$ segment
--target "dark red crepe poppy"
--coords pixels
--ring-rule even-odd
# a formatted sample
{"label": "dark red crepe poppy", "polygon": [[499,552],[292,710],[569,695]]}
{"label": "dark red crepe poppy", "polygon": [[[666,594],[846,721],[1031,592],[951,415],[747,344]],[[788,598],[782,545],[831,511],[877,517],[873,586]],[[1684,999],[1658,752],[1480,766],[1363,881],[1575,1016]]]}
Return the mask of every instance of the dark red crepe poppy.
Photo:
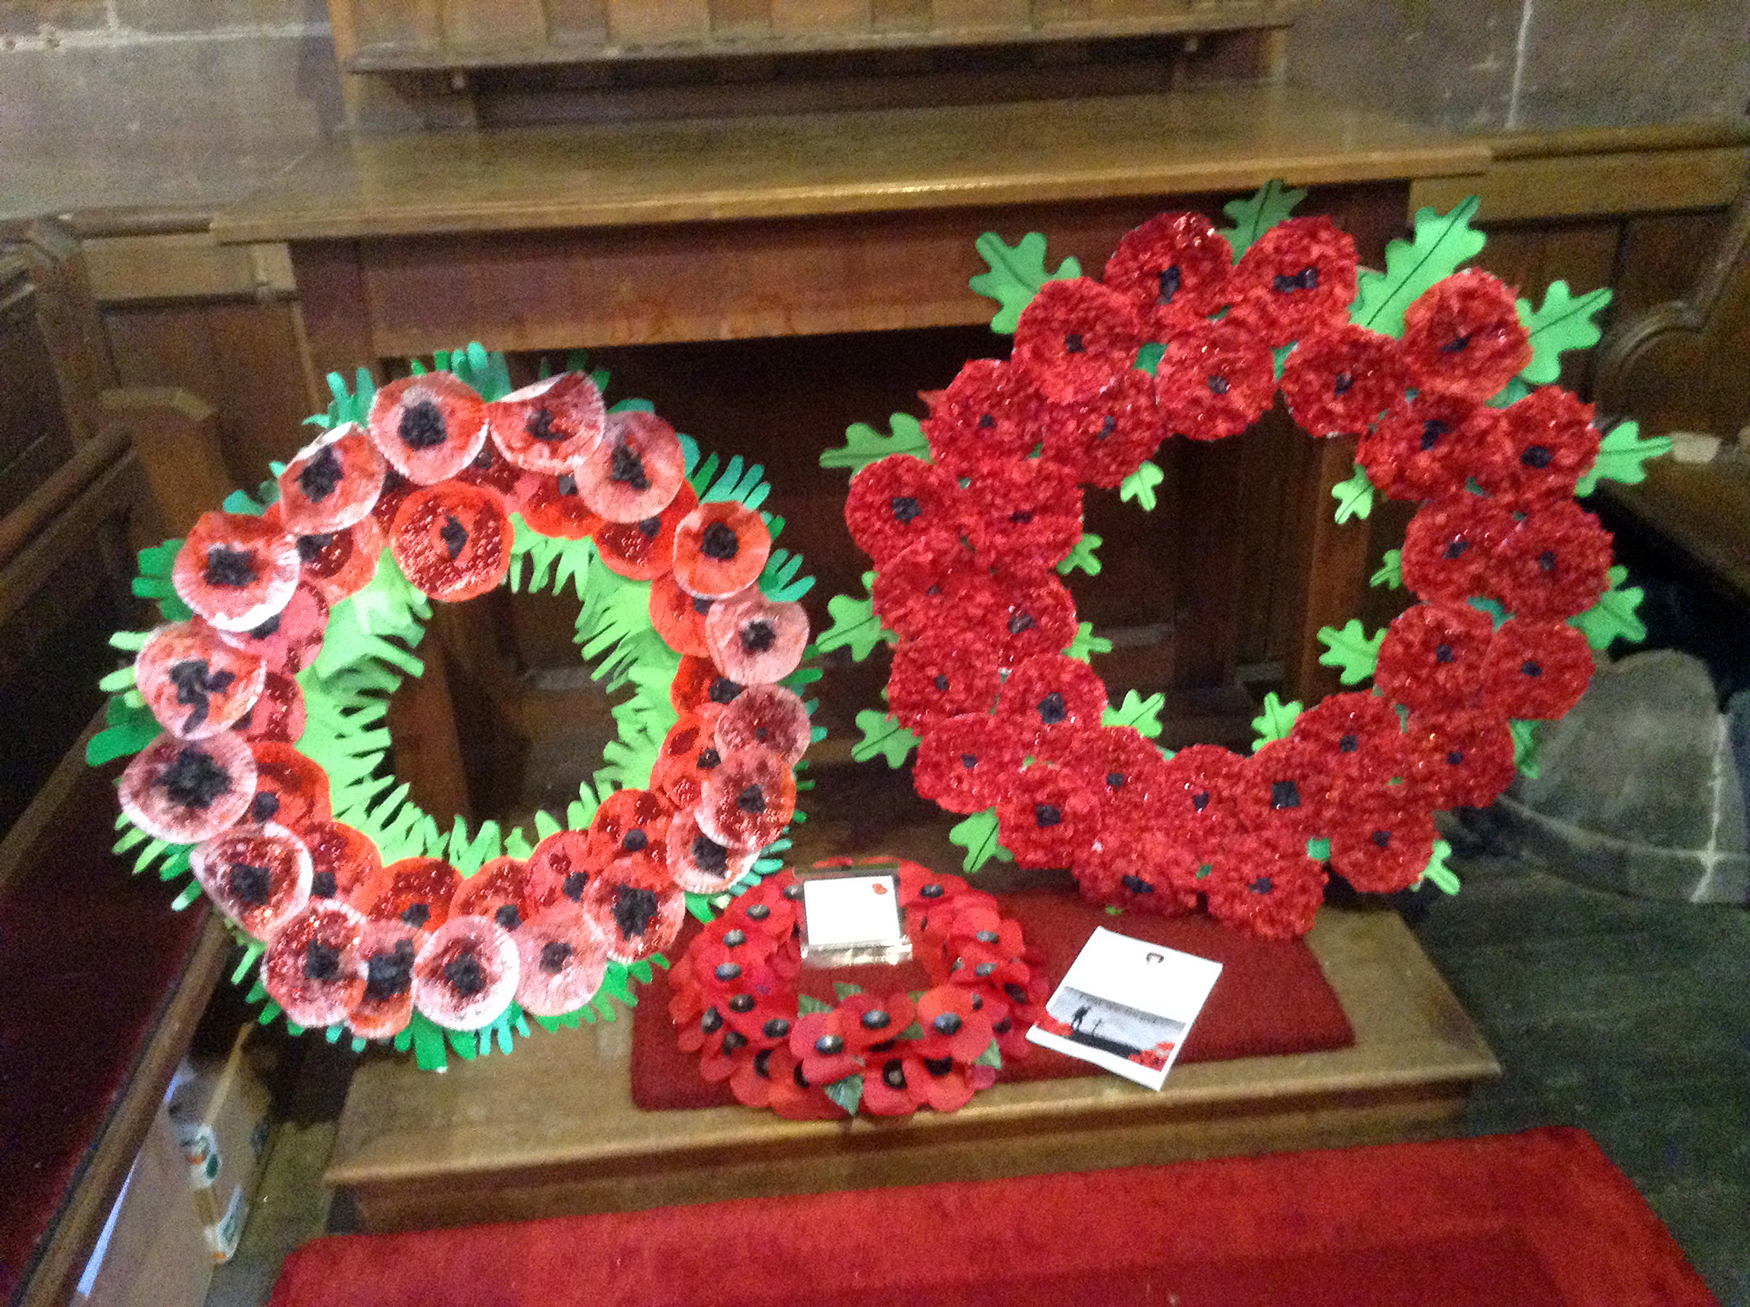
{"label": "dark red crepe poppy", "polygon": [[1271,347],[1305,339],[1319,329],[1344,323],[1357,289],[1357,258],[1354,240],[1325,216],[1288,219],[1267,230],[1248,248],[1233,271],[1228,294],[1233,303],[1232,319]]}
{"label": "dark red crepe poppy", "polygon": [[329,777],[321,766],[289,744],[270,740],[257,740],[248,745],[255,762],[256,777],[254,794],[249,807],[250,820],[257,822],[274,821],[298,831],[312,818],[326,820],[332,817]]}
{"label": "dark red crepe poppy", "polygon": [[451,916],[470,915],[491,918],[506,930],[515,931],[534,913],[528,862],[510,855],[487,860],[472,876],[463,878],[451,903]]}
{"label": "dark red crepe poppy", "polygon": [[183,739],[205,738],[227,729],[251,709],[263,691],[267,671],[259,656],[235,646],[198,619],[156,627],[138,653],[134,663],[135,685],[162,728]]}
{"label": "dark red crepe poppy", "polygon": [[1071,473],[1053,462],[1037,459],[991,462],[971,473],[964,493],[968,511],[983,518],[986,539],[996,555],[1054,566],[1066,558],[1082,535],[1082,495]]}
{"label": "dark red crepe poppy", "polygon": [[589,828],[593,858],[602,862],[633,855],[647,856],[660,867],[666,865],[666,836],[674,809],[662,795],[643,789],[621,789],[603,801],[592,818]]}
{"label": "dark red crepe poppy", "polygon": [[1245,430],[1270,407],[1277,387],[1271,353],[1256,336],[1229,322],[1188,325],[1169,339],[1155,374],[1157,411],[1165,432],[1205,441],[1225,438]]}
{"label": "dark red crepe poppy", "polygon": [[1175,916],[1194,910],[1199,902],[1199,872],[1203,859],[1133,814],[1108,810],[1102,817],[1098,837],[1077,856],[1071,867],[1083,895],[1091,900],[1158,915]]}
{"label": "dark red crepe poppy", "polygon": [[1405,311],[1404,356],[1416,388],[1446,392],[1481,401],[1493,396],[1533,360],[1528,334],[1518,318],[1514,289],[1489,274],[1468,269],[1443,279],[1417,298]]}
{"label": "dark red crepe poppy", "polygon": [[771,532],[759,514],[738,501],[717,501],[702,503],[678,524],[674,540],[674,574],[683,591],[706,598],[722,598],[746,589],[758,579],[771,553]]}
{"label": "dark red crepe poppy", "polygon": [[921,423],[935,461],[955,476],[970,473],[991,459],[1025,458],[1039,441],[1041,399],[1031,380],[1021,369],[1001,360],[977,359],[966,362],[946,390],[924,394],[931,412]]}
{"label": "dark red crepe poppy", "polygon": [[1308,858],[1294,840],[1250,833],[1226,840],[1210,859],[1211,870],[1203,882],[1211,915],[1229,926],[1266,938],[1287,939],[1303,936],[1311,927],[1323,897],[1326,874],[1320,865]]}
{"label": "dark red crepe poppy", "polygon": [[945,719],[967,713],[989,713],[1003,682],[998,667],[985,656],[973,636],[950,631],[905,642],[895,649],[888,689],[890,710],[900,723],[914,730],[925,730]]}
{"label": "dark red crepe poppy", "polygon": [[994,621],[1001,600],[990,580],[988,564],[961,541],[936,538],[919,541],[891,559],[878,573],[872,587],[873,608],[886,628],[907,639],[945,630],[974,630],[983,622]]}
{"label": "dark red crepe poppy", "polygon": [[651,411],[625,410],[607,415],[602,434],[569,469],[577,481],[579,491],[589,508],[609,522],[636,523],[663,512],[685,481],[685,453],[672,426]]}
{"label": "dark red crepe poppy", "polygon": [[1146,807],[1148,796],[1163,786],[1167,776],[1160,750],[1132,726],[1101,726],[1081,730],[1061,756],[1062,765],[1084,777],[1102,793],[1106,809],[1140,816]]}
{"label": "dark red crepe poppy", "polygon": [[1484,662],[1483,675],[1488,704],[1504,716],[1519,719],[1559,719],[1572,709],[1587,688],[1595,663],[1585,634],[1563,622],[1515,617],[1496,629]]}
{"label": "dark red crepe poppy", "polygon": [[312,860],[311,898],[335,898],[360,906],[365,888],[382,869],[381,854],[374,840],[350,826],[333,820],[309,819],[300,834]]}
{"label": "dark red crepe poppy", "polygon": [[593,850],[587,830],[563,830],[545,837],[536,845],[529,858],[529,893],[534,905],[545,906],[564,900],[578,904],[593,875],[606,865]]}
{"label": "dark red crepe poppy", "polygon": [[1475,702],[1481,690],[1484,661],[1493,627],[1487,615],[1466,604],[1426,603],[1412,607],[1393,621],[1380,647],[1374,682],[1387,697],[1410,708],[1434,712],[1448,712],[1465,708]]}
{"label": "dark red crepe poppy", "polygon": [[214,631],[224,642],[259,659],[265,670],[288,676],[295,676],[314,661],[321,649],[330,613],[329,603],[318,588],[307,582],[300,582],[285,606],[259,626],[247,631]]}
{"label": "dark red crepe poppy", "polygon": [[294,536],[340,532],[369,516],[382,488],[386,464],[366,430],[349,422],[322,435],[294,457],[279,477],[281,523]]}
{"label": "dark red crepe poppy", "polygon": [[792,691],[778,685],[755,685],[748,688],[717,716],[715,732],[717,742],[725,752],[756,745],[776,751],[793,767],[800,762],[812,740],[813,728],[808,708],[801,698]]}
{"label": "dark red crepe poppy", "polygon": [[1202,213],[1163,213],[1144,222],[1121,238],[1103,273],[1106,285],[1132,302],[1150,339],[1161,339],[1178,328],[1208,316],[1226,303],[1233,260],[1231,246]]}
{"label": "dark red crepe poppy", "polygon": [[172,580],[176,593],[193,612],[221,630],[247,631],[259,626],[285,607],[297,587],[301,560],[293,538],[282,530],[277,519],[214,511],[202,514],[185,539],[173,563]]}
{"label": "dark red crepe poppy", "polygon": [[1592,424],[1593,407],[1557,385],[1542,386],[1497,413],[1490,426],[1485,456],[1474,473],[1486,492],[1518,507],[1572,499],[1578,479],[1595,463],[1602,436]]}
{"label": "dark red crepe poppy", "polygon": [[683,481],[666,507],[658,515],[632,523],[608,522],[597,528],[594,537],[597,550],[604,565],[617,574],[635,580],[651,580],[671,570],[674,561],[676,533],[679,525],[698,505],[698,499],[690,484]]}
{"label": "dark red crepe poppy", "polygon": [[1494,412],[1463,396],[1423,390],[1412,397],[1400,399],[1360,442],[1356,456],[1376,489],[1394,499],[1416,500],[1461,493],[1484,454],[1485,440]]}
{"label": "dark red crepe poppy", "polygon": [[696,814],[701,829],[721,844],[736,848],[763,847],[775,841],[795,814],[796,777],[781,755],[758,746],[729,752],[706,779]]}
{"label": "dark red crepe poppy", "polygon": [[[1022,734],[1028,752],[1045,759],[1059,760],[1081,735],[1098,729],[1107,704],[1105,685],[1088,664],[1061,654],[1039,654],[1018,664],[1002,686],[996,714],[1013,723]],[[1106,781],[1100,776],[1092,782],[1104,790]]]}
{"label": "dark red crepe poppy", "polygon": [[1612,537],[1595,516],[1571,501],[1559,500],[1531,507],[1501,545],[1494,589],[1511,612],[1520,617],[1565,619],[1590,609],[1609,585],[1609,571],[1612,561]]}
{"label": "dark red crepe poppy", "polygon": [[994,661],[1002,668],[1013,668],[1030,657],[1057,653],[1069,646],[1078,632],[1074,600],[1054,570],[1042,565],[1004,561],[992,566],[989,579],[996,602],[979,613],[982,631],[993,640]]}
{"label": "dark red crepe poppy", "polygon": [[1504,717],[1492,711],[1470,710],[1442,713],[1412,714],[1405,731],[1418,752],[1412,781],[1423,800],[1432,807],[1487,806],[1511,783],[1516,773],[1513,736]]}
{"label": "dark red crepe poppy", "polygon": [[488,436],[485,403],[478,394],[449,372],[434,372],[393,380],[374,392],[369,418],[369,436],[394,470],[418,487],[434,485],[456,476],[478,455]]}
{"label": "dark red crepe poppy", "polygon": [[1377,418],[1403,398],[1407,377],[1396,340],[1351,324],[1343,323],[1318,330],[1302,339],[1286,361],[1279,386],[1296,422],[1311,435],[1359,434],[1368,430]]}
{"label": "dark red crepe poppy", "polygon": [[1279,831],[1305,840],[1316,834],[1325,817],[1325,800],[1331,777],[1322,751],[1308,743],[1290,738],[1268,742],[1246,759],[1238,780],[1237,799],[1247,828]]}
{"label": "dark red crepe poppy", "polygon": [[504,578],[510,566],[513,529],[502,497],[489,489],[457,481],[448,481],[412,491],[402,503],[391,528],[389,542],[394,558],[409,581],[429,597],[446,602],[462,602],[495,588]]}
{"label": "dark red crepe poppy", "polygon": [[1397,712],[1382,696],[1364,691],[1331,695],[1296,718],[1291,737],[1316,749],[1335,779],[1366,782],[1383,782],[1406,775],[1414,761]]}
{"label": "dark red crepe poppy", "polygon": [[1057,403],[1079,403],[1110,390],[1133,363],[1146,335],[1135,307],[1127,297],[1086,277],[1045,282],[1022,312],[1015,333],[1011,364],[1023,371],[1046,400]]}
{"label": "dark red crepe poppy", "polygon": [[705,618],[715,601],[693,596],[680,589],[671,572],[666,572],[652,582],[648,606],[652,627],[668,646],[676,652],[701,657],[709,657],[709,647],[706,641]]}
{"label": "dark red crepe poppy", "polygon": [[1051,764],[1038,763],[1023,770],[996,805],[1001,840],[1022,867],[1049,868],[1069,867],[1091,838],[1098,824],[1099,799],[1090,786],[1067,770]]}
{"label": "dark red crepe poppy", "polygon": [[1501,547],[1516,525],[1512,514],[1498,502],[1462,490],[1422,504],[1408,526],[1400,557],[1404,583],[1423,600],[1460,603],[1471,597],[1497,594]]}
{"label": "dark red crepe poppy", "polygon": [[303,582],[317,589],[331,607],[342,599],[362,589],[373,579],[387,540],[384,528],[375,516],[368,516],[348,529],[330,534],[299,536],[296,542]]}
{"label": "dark red crepe poppy", "polygon": [[447,921],[461,878],[449,863],[437,858],[412,857],[386,865],[368,881],[360,892],[360,907],[370,920],[400,921],[426,935]]}
{"label": "dark red crepe poppy", "polygon": [[492,441],[508,461],[531,472],[555,477],[570,474],[603,436],[607,418],[601,394],[590,374],[573,370],[538,381],[485,405]]}
{"label": "dark red crepe poppy", "polygon": [[881,567],[913,542],[932,536],[957,537],[961,531],[964,505],[957,479],[942,467],[907,455],[892,455],[867,465],[852,477],[846,499],[845,518],[854,542]]}
{"label": "dark red crepe poppy", "polygon": [[670,688],[671,704],[679,714],[685,715],[710,706],[724,706],[732,702],[745,688],[721,674],[710,659],[684,655]]}
{"label": "dark red crepe poppy", "polygon": [[1180,751],[1164,763],[1161,786],[1149,794],[1149,807],[1157,824],[1176,841],[1206,862],[1208,852],[1238,831],[1243,816],[1238,793],[1245,759],[1216,745],[1194,745]]}
{"label": "dark red crepe poppy", "polygon": [[1166,433],[1157,406],[1153,376],[1136,368],[1128,368],[1110,390],[1080,403],[1047,405],[1044,412],[1043,458],[1064,467],[1078,480],[1106,488],[1116,488],[1155,452]]}
{"label": "dark red crepe poppy", "polygon": [[1437,834],[1431,811],[1424,805],[1410,801],[1402,786],[1393,788],[1401,792],[1390,797],[1384,793],[1346,806],[1342,811],[1333,812],[1327,827],[1331,848],[1330,865],[1356,889],[1367,893],[1389,893],[1408,888],[1419,879],[1431,859]]}
{"label": "dark red crepe poppy", "polygon": [[525,473],[524,492],[515,506],[532,529],[543,536],[576,540],[592,535],[604,526],[604,520],[590,508],[578,490],[575,476],[569,473],[546,475]]}
{"label": "dark red crepe poppy", "polygon": [[723,674],[744,685],[770,685],[789,675],[799,666],[809,638],[809,622],[803,607],[794,601],[777,601],[766,598],[755,584],[739,592],[714,601],[706,620],[706,638],[712,660]]}

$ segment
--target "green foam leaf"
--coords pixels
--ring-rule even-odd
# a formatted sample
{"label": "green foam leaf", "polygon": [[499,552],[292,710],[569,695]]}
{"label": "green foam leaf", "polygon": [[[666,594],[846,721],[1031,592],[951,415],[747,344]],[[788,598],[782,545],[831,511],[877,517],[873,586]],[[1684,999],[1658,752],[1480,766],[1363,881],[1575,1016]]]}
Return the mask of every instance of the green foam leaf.
{"label": "green foam leaf", "polygon": [[1295,721],[1303,709],[1303,704],[1299,701],[1284,703],[1274,691],[1264,695],[1262,715],[1253,719],[1251,724],[1256,735],[1253,745],[1254,752],[1265,743],[1288,738]]}
{"label": "green foam leaf", "polygon": [[1056,570],[1061,574],[1067,576],[1070,572],[1079,568],[1091,576],[1097,576],[1103,568],[1094,551],[1103,543],[1103,538],[1095,533],[1084,531],[1067,557],[1056,565]]}
{"label": "green foam leaf", "polygon": [[1430,861],[1417,882],[1418,887],[1423,880],[1429,882],[1444,893],[1451,895],[1460,892],[1460,882],[1457,876],[1446,864],[1452,852],[1451,845],[1443,839],[1436,839]]}
{"label": "green foam leaf", "polygon": [[833,1005],[808,995],[804,994],[798,996],[798,1010],[800,1014],[832,1011]]}
{"label": "green foam leaf", "polygon": [[975,248],[990,270],[973,276],[968,285],[977,293],[997,301],[999,308],[991,322],[992,330],[1001,334],[1013,334],[1021,314],[1042,286],[1049,280],[1073,279],[1082,275],[1079,261],[1073,257],[1065,258],[1055,272],[1049,272],[1045,266],[1046,238],[1039,232],[1026,233],[1014,246],[1006,244],[997,233],[987,231],[976,238]]}
{"label": "green foam leaf", "polygon": [[1375,491],[1362,465],[1356,462],[1352,476],[1333,486],[1331,493],[1338,505],[1334,518],[1340,525],[1353,519],[1364,519],[1368,517],[1374,504]]}
{"label": "green foam leaf", "polygon": [[857,761],[867,761],[879,756],[884,757],[890,768],[899,768],[919,742],[917,735],[884,713],[867,709],[857,713],[856,724],[863,732],[863,739],[852,746],[852,758]]}
{"label": "green foam leaf", "polygon": [[963,859],[963,869],[968,873],[975,872],[994,857],[997,861],[1008,862],[1013,860],[1013,854],[1000,843],[997,812],[993,807],[969,816],[955,825],[949,833],[950,842],[967,850]]}
{"label": "green foam leaf", "polygon": [[1593,319],[1612,301],[1612,291],[1607,288],[1599,288],[1577,297],[1572,295],[1565,280],[1554,280],[1548,287],[1542,305],[1535,309],[1526,298],[1517,300],[1518,316],[1528,332],[1533,350],[1533,361],[1519,374],[1528,384],[1537,385],[1555,382],[1560,374],[1560,354],[1568,350],[1589,349],[1598,343],[1602,331]]}
{"label": "green foam leaf", "polygon": [[1134,499],[1143,511],[1152,511],[1157,503],[1156,489],[1164,480],[1164,471],[1153,462],[1145,460],[1136,471],[1125,478],[1120,487],[1120,501],[1128,502]]}
{"label": "green foam leaf", "polygon": [[1067,656],[1087,663],[1095,653],[1103,654],[1111,652],[1113,644],[1110,639],[1094,635],[1092,624],[1088,622],[1081,622],[1075,637],[1063,652]]}
{"label": "green foam leaf", "polygon": [[918,419],[908,414],[896,413],[890,417],[891,434],[884,434],[866,423],[853,423],[846,430],[845,446],[826,450],[818,458],[822,468],[844,468],[854,472],[869,464],[894,454],[904,454],[931,462],[928,443]]}
{"label": "green foam leaf", "polygon": [[1132,727],[1148,739],[1158,738],[1163,728],[1159,715],[1165,703],[1165,693],[1156,693],[1144,698],[1133,689],[1127,690],[1121,703],[1115,708],[1109,705],[1102,714],[1102,726]]}
{"label": "green foam leaf", "polygon": [[1396,338],[1403,335],[1405,310],[1427,290],[1483,250],[1485,235],[1469,225],[1480,204],[1474,195],[1461,201],[1444,215],[1427,206],[1416,213],[1412,240],[1394,239],[1387,245],[1384,272],[1364,268],[1359,274],[1357,296],[1349,311],[1352,323]]}
{"label": "green foam leaf", "polygon": [[984,1065],[1000,1070],[1003,1064],[1001,1053],[997,1042],[993,1039],[992,1043],[974,1061],[974,1065]]}
{"label": "green foam leaf", "polygon": [[1340,682],[1345,685],[1355,685],[1373,675],[1378,659],[1379,650],[1386,633],[1384,627],[1368,638],[1359,619],[1351,619],[1342,629],[1324,627],[1317,632],[1317,639],[1326,646],[1326,652],[1318,658],[1321,665],[1338,668]]}
{"label": "green foam leaf", "polygon": [[[877,644],[895,639],[883,626],[873,610],[872,596],[867,593],[860,598],[837,594],[828,600],[828,611],[833,623],[817,639],[818,651],[825,653],[841,648],[848,648],[854,661],[860,662],[867,658]],[[864,589],[870,590],[875,573],[863,573]]]}
{"label": "green foam leaf", "polygon": [[110,700],[106,710],[106,727],[95,734],[87,744],[86,757],[88,765],[96,767],[115,759],[138,753],[161,734],[161,727],[148,709],[130,706],[118,696]]}
{"label": "green foam leaf", "polygon": [[845,1111],[848,1116],[855,1116],[859,1108],[864,1086],[864,1077],[860,1074],[853,1074],[825,1086],[824,1091],[827,1096]]}
{"label": "green foam leaf", "polygon": [[1538,758],[1537,721],[1513,719],[1508,722],[1513,737],[1516,769],[1528,777],[1536,779],[1541,772]]}
{"label": "green foam leaf", "polygon": [[1674,447],[1671,437],[1663,436],[1641,439],[1637,421],[1624,421],[1613,427],[1603,438],[1595,462],[1579,481],[1576,493],[1582,496],[1592,493],[1600,481],[1606,479],[1628,484],[1641,483],[1646,477],[1645,462],[1668,453]]}
{"label": "green foam leaf", "polygon": [[1403,584],[1401,549],[1390,549],[1383,554],[1382,564],[1370,577],[1369,583],[1371,587],[1401,588]]}
{"label": "green foam leaf", "polygon": [[1614,566],[1609,571],[1610,587],[1592,608],[1570,620],[1570,624],[1581,630],[1593,651],[1604,651],[1618,638],[1637,644],[1646,638],[1647,629],[1636,611],[1644,595],[1641,587],[1624,587],[1628,574],[1626,567]]}
{"label": "green foam leaf", "polygon": [[1307,193],[1304,189],[1287,189],[1279,179],[1271,179],[1249,198],[1231,201],[1223,205],[1223,212],[1235,225],[1219,231],[1230,243],[1235,263],[1265,231],[1288,218]]}

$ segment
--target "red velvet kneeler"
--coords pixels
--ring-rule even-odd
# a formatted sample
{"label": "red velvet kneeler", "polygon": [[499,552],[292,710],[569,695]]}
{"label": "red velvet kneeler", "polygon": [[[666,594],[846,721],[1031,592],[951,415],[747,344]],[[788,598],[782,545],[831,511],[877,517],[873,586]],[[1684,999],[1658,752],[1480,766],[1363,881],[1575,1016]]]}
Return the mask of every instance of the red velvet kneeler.
{"label": "red velvet kneeler", "polygon": [[[1095,928],[1100,926],[1223,963],[1223,972],[1180,1054],[1179,1062],[1216,1061],[1255,1055],[1301,1053],[1353,1045],[1354,1033],[1311,951],[1302,943],[1261,940],[1235,932],[1202,914],[1171,919],[1137,913],[1114,916],[1069,892],[1029,891],[1001,895],[1003,910],[1021,924],[1026,942],[1043,953],[1045,970],[1054,987]],[[680,1052],[668,1010],[669,990],[665,973],[658,969],[635,1009],[632,1060],[632,1095],[638,1108],[660,1110],[728,1105],[735,1101],[727,1084],[708,1084],[699,1074],[697,1056]],[[834,1002],[833,981],[848,981],[878,992],[925,988],[929,984],[920,967],[902,966],[803,972],[802,992]],[[998,1080],[1017,1081],[1107,1074],[1102,1068],[1035,1045],[1024,1059],[1007,1059]],[[670,954],[678,962],[696,930],[691,922]]]}
{"label": "red velvet kneeler", "polygon": [[727,1202],[398,1235],[327,1237],[302,1247],[287,1261],[269,1307],[422,1307],[443,1302],[494,1307],[615,1307],[620,1304],[724,1304],[732,1307],[1023,1304],[1185,1307],[1698,1307],[1717,1303],[1643,1199],[1582,1130],[1552,1127],[1519,1135],[1226,1159],[1154,1167]]}

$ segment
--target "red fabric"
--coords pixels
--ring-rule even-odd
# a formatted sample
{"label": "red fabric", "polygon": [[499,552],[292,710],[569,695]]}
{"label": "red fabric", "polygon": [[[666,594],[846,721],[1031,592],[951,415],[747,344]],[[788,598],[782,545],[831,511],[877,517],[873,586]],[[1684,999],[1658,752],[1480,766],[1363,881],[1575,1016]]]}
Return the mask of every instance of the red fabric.
{"label": "red fabric", "polygon": [[452,1302],[488,1307],[613,1307],[617,1304],[931,1305],[1012,1304],[1346,1307],[1702,1307],[1717,1303],[1643,1199],[1582,1130],[1552,1127],[1519,1135],[1193,1162],[1169,1166],[734,1201],[400,1235],[327,1237],[302,1247],[287,1261],[269,1307],[413,1307]]}
{"label": "red fabric", "polygon": [[[1070,893],[1027,891],[1001,895],[1003,910],[1021,924],[1027,945],[1039,950],[1053,989],[1095,928],[1100,926],[1223,963],[1223,972],[1180,1054],[1180,1061],[1216,1061],[1255,1055],[1309,1052],[1350,1046],[1354,1033],[1311,952],[1301,941],[1277,942],[1240,934],[1201,914],[1171,919],[1131,912],[1116,917]],[[635,1105],[648,1111],[731,1105],[735,1100],[726,1084],[707,1084],[698,1073],[698,1056],[680,1052],[668,1010],[669,992],[665,973],[659,971],[640,993],[633,1029],[632,1092]],[[852,982],[879,994],[927,988],[929,983],[920,966],[803,970],[802,992],[835,1003],[834,982]],[[998,1081],[1020,1081],[1107,1074],[1102,1068],[1035,1045],[1024,1059],[1007,1059]],[[680,959],[696,928],[691,922],[669,955]]]}

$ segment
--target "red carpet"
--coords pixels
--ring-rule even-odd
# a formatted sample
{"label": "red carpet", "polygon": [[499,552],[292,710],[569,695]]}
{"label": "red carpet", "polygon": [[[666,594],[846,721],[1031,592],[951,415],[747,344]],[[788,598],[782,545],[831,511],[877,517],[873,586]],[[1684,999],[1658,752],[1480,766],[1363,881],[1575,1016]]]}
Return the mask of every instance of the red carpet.
{"label": "red carpet", "polygon": [[285,1266],[269,1307],[417,1307],[452,1303],[483,1307],[608,1307],[620,1304],[855,1305],[1019,1304],[1348,1307],[1697,1307],[1716,1302],[1639,1194],[1581,1130],[1553,1128],[1513,1136],[1226,1159],[1161,1167],[740,1201],[400,1235],[328,1237],[297,1250]]}
{"label": "red carpet", "polygon": [[[1310,950],[1301,942],[1273,942],[1241,935],[1202,915],[1171,919],[1128,913],[1116,917],[1070,893],[1031,891],[1002,895],[1004,910],[1020,922],[1027,942],[1043,952],[1045,969],[1055,986],[1094,929],[1101,926],[1223,963],[1222,975],[1180,1054],[1180,1062],[1217,1061],[1253,1055],[1299,1053],[1346,1047],[1354,1042],[1353,1032]],[[642,991],[634,1019],[632,1073],[633,1102],[647,1110],[711,1107],[735,1102],[727,1084],[708,1084],[699,1076],[697,1056],[680,1053],[668,1011],[669,992],[665,973],[657,971],[653,983]],[[803,992],[834,1002],[833,981],[847,981],[887,992],[928,987],[922,968],[905,966],[803,972]],[[1025,1059],[1007,1061],[998,1079],[1014,1081],[1108,1074],[1099,1067],[1035,1046]],[[696,927],[691,923],[670,955],[679,960]]]}

